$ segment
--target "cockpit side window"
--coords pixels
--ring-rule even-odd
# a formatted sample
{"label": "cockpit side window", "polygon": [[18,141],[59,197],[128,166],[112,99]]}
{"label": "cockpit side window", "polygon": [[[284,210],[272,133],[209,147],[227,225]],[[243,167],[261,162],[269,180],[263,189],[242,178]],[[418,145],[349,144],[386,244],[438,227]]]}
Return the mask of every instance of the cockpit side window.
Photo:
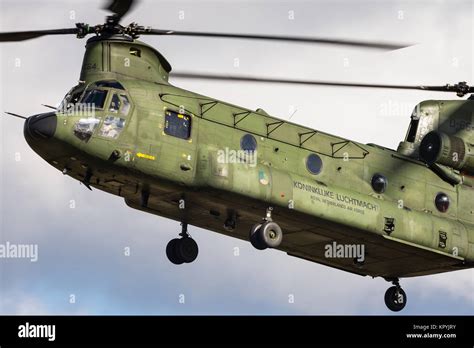
{"label": "cockpit side window", "polygon": [[75,92],[75,93],[71,95],[70,104],[75,105],[79,100],[82,95],[83,91],[79,91]]}
{"label": "cockpit side window", "polygon": [[89,141],[98,125],[100,121],[100,119],[95,117],[85,117],[80,119],[74,124],[73,129],[73,134],[82,141],[83,141],[87,143]]}
{"label": "cockpit side window", "polygon": [[68,112],[80,99],[84,91],[84,86],[82,85],[78,85],[74,87],[66,94],[58,109],[61,112]]}
{"label": "cockpit side window", "polygon": [[117,113],[120,111],[121,114],[126,116],[128,113],[130,109],[130,103],[128,97],[124,94],[118,94],[114,93],[112,97],[110,102],[109,111],[112,112]]}
{"label": "cockpit side window", "polygon": [[109,111],[117,113],[119,111],[121,104],[121,102],[117,94],[113,94],[110,104]]}
{"label": "cockpit side window", "polygon": [[107,94],[107,90],[93,89],[86,93],[85,97],[82,99],[81,103],[86,104],[90,106],[93,106],[98,109],[103,109]]}
{"label": "cockpit side window", "polygon": [[124,115],[127,115],[130,109],[130,103],[128,97],[125,95],[121,94],[120,96],[120,100],[122,105],[121,113]]}
{"label": "cockpit side window", "polygon": [[121,133],[124,129],[127,121],[127,116],[131,107],[128,97],[122,92],[118,91],[111,91],[110,103],[108,109],[108,114],[105,118],[99,130],[98,134],[99,136],[111,139],[117,139]]}
{"label": "cockpit side window", "polygon": [[128,97],[124,91],[98,88],[94,86],[86,90],[80,104],[88,108],[102,109],[98,116],[90,116],[82,118],[74,124],[74,135],[86,143],[92,138],[94,134],[101,137],[111,139],[117,139],[124,129],[127,123],[127,118],[131,108],[131,104]]}
{"label": "cockpit side window", "polygon": [[98,135],[106,138],[117,139],[124,128],[126,123],[126,119],[115,116],[110,115],[105,117],[104,121],[99,131]]}

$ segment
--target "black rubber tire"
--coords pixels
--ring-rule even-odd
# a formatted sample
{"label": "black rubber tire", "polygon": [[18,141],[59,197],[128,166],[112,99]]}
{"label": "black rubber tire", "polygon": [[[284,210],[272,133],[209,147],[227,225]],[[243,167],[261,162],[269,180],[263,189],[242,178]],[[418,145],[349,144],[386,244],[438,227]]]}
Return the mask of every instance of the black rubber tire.
{"label": "black rubber tire", "polygon": [[249,239],[253,247],[259,250],[264,250],[268,247],[260,240],[259,234],[259,231],[262,225],[263,224],[256,224],[251,227],[249,234]]}
{"label": "black rubber tire", "polygon": [[176,253],[181,260],[185,263],[190,263],[196,260],[196,259],[198,255],[199,251],[197,243],[192,238],[188,237],[184,237],[184,238],[179,239],[177,244],[176,245]]}
{"label": "black rubber tire", "polygon": [[181,239],[175,238],[170,241],[167,245],[166,250],[166,254],[170,262],[177,265],[184,263],[184,261],[177,253],[177,245],[179,244],[180,240]]}
{"label": "black rubber tire", "polygon": [[260,241],[268,248],[277,248],[281,244],[283,236],[282,230],[278,224],[272,221],[263,224],[259,230],[258,233]]}
{"label": "black rubber tire", "polygon": [[395,286],[391,286],[393,287],[388,288],[385,294],[384,298],[386,306],[392,311],[396,312],[400,311],[405,307],[407,302],[407,298],[406,294],[402,288]]}

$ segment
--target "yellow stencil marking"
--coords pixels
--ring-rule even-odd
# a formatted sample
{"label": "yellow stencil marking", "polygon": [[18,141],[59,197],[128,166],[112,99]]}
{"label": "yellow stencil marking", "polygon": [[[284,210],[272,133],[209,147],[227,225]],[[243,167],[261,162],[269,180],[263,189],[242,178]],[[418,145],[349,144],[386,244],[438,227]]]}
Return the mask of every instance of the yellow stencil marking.
{"label": "yellow stencil marking", "polygon": [[147,154],[142,153],[138,152],[140,153],[137,153],[137,157],[146,159],[151,160],[155,160],[155,156]]}

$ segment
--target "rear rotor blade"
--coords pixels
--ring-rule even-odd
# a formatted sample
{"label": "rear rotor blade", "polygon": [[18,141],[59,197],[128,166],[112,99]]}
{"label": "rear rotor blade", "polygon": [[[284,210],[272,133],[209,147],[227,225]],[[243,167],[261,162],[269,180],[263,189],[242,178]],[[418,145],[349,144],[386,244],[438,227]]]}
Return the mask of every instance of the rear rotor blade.
{"label": "rear rotor blade", "polygon": [[257,35],[251,34],[214,33],[210,32],[199,32],[179,31],[155,29],[148,28],[139,34],[171,36],[183,36],[200,37],[219,38],[242,39],[249,39],[292,42],[311,43],[361,47],[388,50],[395,50],[411,46],[413,44],[406,44],[379,42],[360,41],[340,39],[316,38],[296,36]]}
{"label": "rear rotor blade", "polygon": [[307,85],[341,87],[379,88],[388,89],[420,90],[427,91],[452,92],[456,92],[459,97],[469,93],[474,93],[474,87],[470,87],[464,82],[452,85],[448,84],[443,86],[404,85],[367,84],[365,83],[341,82],[310,80],[300,80],[286,79],[266,78],[245,76],[227,75],[205,74],[190,73],[186,72],[180,73],[172,73],[170,77],[193,79],[217,80],[222,81],[230,81],[251,82],[284,84]]}
{"label": "rear rotor blade", "polygon": [[62,29],[40,30],[31,31],[11,32],[6,32],[0,33],[0,42],[7,42],[22,41],[31,39],[36,38],[47,35],[57,35],[74,34],[78,34],[78,28],[69,28],[67,29]]}
{"label": "rear rotor blade", "polygon": [[104,8],[114,13],[119,19],[123,17],[132,7],[134,3],[134,0],[109,0],[109,5]]}

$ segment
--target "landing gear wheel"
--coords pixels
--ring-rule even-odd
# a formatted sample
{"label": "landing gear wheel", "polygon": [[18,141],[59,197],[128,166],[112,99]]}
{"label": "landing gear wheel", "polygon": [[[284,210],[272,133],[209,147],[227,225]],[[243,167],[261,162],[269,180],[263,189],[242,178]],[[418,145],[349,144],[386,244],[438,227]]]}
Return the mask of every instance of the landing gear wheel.
{"label": "landing gear wheel", "polygon": [[386,306],[392,311],[396,312],[400,311],[406,306],[407,298],[406,294],[403,289],[399,286],[393,286],[389,288],[388,288],[386,292],[384,297]]}
{"label": "landing gear wheel", "polygon": [[266,211],[266,215],[263,219],[263,223],[253,225],[250,231],[249,235],[249,239],[251,243],[255,248],[259,250],[263,250],[267,248],[277,248],[281,244],[283,236],[282,231],[279,225],[272,220],[272,214],[273,208],[269,206]]}
{"label": "landing gear wheel", "polygon": [[264,223],[260,228],[258,232],[259,238],[263,243],[266,247],[273,248],[277,248],[281,243],[283,238],[282,231],[279,225],[273,221],[269,221]]}
{"label": "landing gear wheel", "polygon": [[269,248],[277,248],[281,244],[283,235],[281,229],[277,223],[270,221],[268,221],[262,224],[257,224],[253,226],[250,231],[250,242],[255,248],[259,250],[263,250]]}
{"label": "landing gear wheel", "polygon": [[198,246],[196,242],[192,238],[188,237],[184,237],[179,239],[178,238],[171,240],[168,244],[166,248],[166,253],[169,260],[171,263],[178,265],[185,263],[191,263],[197,258],[198,254]]}
{"label": "landing gear wheel", "polygon": [[198,246],[196,242],[192,238],[188,237],[183,237],[185,238],[180,239],[178,245],[177,243],[176,248],[177,254],[181,260],[185,263],[190,263],[197,259],[198,253]]}
{"label": "landing gear wheel", "polygon": [[250,230],[249,237],[249,239],[253,247],[259,250],[265,250],[267,247],[260,238],[259,233],[262,224],[254,224]]}
{"label": "landing gear wheel", "polygon": [[177,251],[177,245],[179,244],[180,240],[181,239],[175,238],[170,241],[167,245],[166,250],[166,254],[170,262],[177,265],[184,263],[184,259],[180,258],[176,251]]}

